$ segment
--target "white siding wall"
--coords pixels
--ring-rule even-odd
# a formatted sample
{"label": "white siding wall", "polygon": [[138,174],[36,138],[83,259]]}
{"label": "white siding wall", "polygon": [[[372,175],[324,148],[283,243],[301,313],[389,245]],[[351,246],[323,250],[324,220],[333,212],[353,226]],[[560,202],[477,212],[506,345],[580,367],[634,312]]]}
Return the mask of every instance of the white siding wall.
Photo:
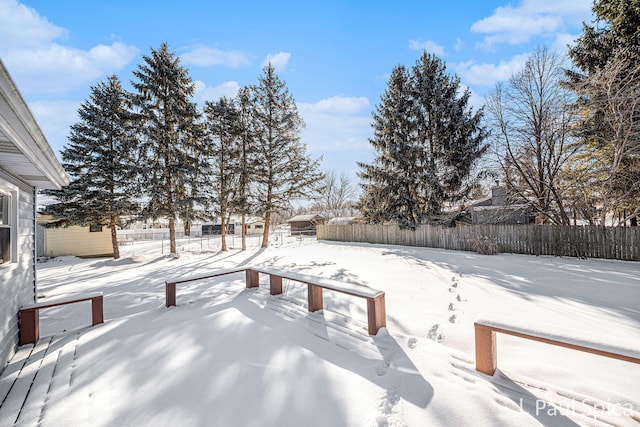
{"label": "white siding wall", "polygon": [[18,312],[21,306],[35,302],[35,223],[34,212],[35,194],[34,189],[12,180],[5,174],[0,174],[0,186],[11,189],[14,195],[18,194],[17,203],[18,207],[17,220],[12,228],[12,233],[17,229],[16,249],[12,248],[13,255],[11,263],[0,267],[0,371],[2,370],[9,358],[13,356],[18,343],[19,324],[18,319]]}
{"label": "white siding wall", "polygon": [[81,256],[113,256],[113,248],[111,240],[111,233],[108,227],[103,226],[102,232],[91,232],[89,227],[72,226],[60,228],[48,228],[45,232],[46,236],[45,251],[46,255],[51,257],[68,255]]}

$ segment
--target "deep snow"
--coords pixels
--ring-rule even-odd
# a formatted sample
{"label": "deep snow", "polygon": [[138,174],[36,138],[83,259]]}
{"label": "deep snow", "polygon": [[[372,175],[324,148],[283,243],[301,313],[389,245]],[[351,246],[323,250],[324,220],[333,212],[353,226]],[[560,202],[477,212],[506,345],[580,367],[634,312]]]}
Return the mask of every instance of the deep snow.
{"label": "deep snow", "polygon": [[[483,312],[524,325],[547,324],[560,329],[579,331],[580,341],[623,344],[633,351],[640,349],[640,263],[500,254],[493,256],[425,248],[325,242],[280,238],[271,248],[222,253],[195,240],[180,240],[181,256],[175,260],[161,253],[160,242],[138,242],[123,247],[121,260],[58,258],[39,264],[39,293],[48,299],[81,292],[105,292],[105,324],[90,328],[89,308],[80,303],[41,312],[41,342],[56,334],[42,362],[37,399],[28,402],[20,416],[20,423],[48,426],[101,425],[260,426],[413,426],[640,425],[640,365],[633,364],[508,336],[498,336],[498,372],[491,378],[474,370],[474,319]],[[260,289],[245,289],[243,273],[178,286],[177,307],[164,308],[164,279],[242,265],[265,265],[347,282],[386,291],[387,327],[371,338],[366,331],[366,304],[362,299],[325,291],[325,311],[307,313],[305,286],[286,281],[284,296],[269,296],[267,278],[262,276]]]}

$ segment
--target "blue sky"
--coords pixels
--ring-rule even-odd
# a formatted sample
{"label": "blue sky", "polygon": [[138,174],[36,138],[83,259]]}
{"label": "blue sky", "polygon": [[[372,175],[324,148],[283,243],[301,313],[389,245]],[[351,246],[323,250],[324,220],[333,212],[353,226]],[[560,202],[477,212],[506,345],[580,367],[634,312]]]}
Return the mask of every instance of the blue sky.
{"label": "blue sky", "polygon": [[307,126],[301,137],[312,157],[323,157],[322,169],[348,173],[356,181],[357,161],[369,162],[374,156],[367,139],[371,134],[371,114],[384,91],[392,68],[400,63],[411,67],[424,50],[438,54],[472,92],[473,106],[480,107],[485,96],[495,84],[522,68],[529,52],[541,45],[563,51],[581,31],[581,21],[591,22],[591,0],[457,0],[281,1],[99,0],[83,1],[61,0],[0,0],[0,57],[16,82],[54,150],[58,153],[66,143],[69,126],[76,122],[78,105],[89,97],[91,87],[115,72],[127,87],[132,78],[132,72],[151,49],[166,41],[189,70],[197,88],[195,100],[201,105],[206,100],[215,100],[223,95],[233,96],[239,87],[256,83],[266,62],[271,61],[294,97]]}

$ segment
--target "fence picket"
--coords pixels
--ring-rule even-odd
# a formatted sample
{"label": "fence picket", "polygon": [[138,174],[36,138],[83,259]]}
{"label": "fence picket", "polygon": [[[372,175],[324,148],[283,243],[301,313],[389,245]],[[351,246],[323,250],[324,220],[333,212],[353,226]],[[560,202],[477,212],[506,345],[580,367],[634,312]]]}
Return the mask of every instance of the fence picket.
{"label": "fence picket", "polygon": [[539,255],[572,256],[640,261],[640,227],[565,226],[549,225],[461,225],[451,228],[442,226],[422,225],[415,230],[401,230],[397,225],[388,225],[360,224],[356,225],[317,225],[317,239],[324,240],[363,242],[378,244],[417,246],[469,251],[473,251],[473,239],[486,237],[495,241],[502,252]]}

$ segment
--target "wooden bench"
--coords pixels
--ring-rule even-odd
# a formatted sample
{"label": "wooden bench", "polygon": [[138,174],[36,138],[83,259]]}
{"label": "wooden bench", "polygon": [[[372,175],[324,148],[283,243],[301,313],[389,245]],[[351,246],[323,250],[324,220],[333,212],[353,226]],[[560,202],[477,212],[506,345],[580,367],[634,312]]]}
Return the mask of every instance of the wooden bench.
{"label": "wooden bench", "polygon": [[334,280],[286,271],[273,268],[256,267],[252,267],[253,271],[270,275],[270,291],[271,295],[282,294],[282,279],[287,279],[307,284],[308,310],[314,312],[323,309],[323,289],[331,290],[349,295],[366,299],[367,303],[368,323],[368,333],[375,336],[381,327],[386,327],[385,293],[383,291],[372,289],[357,285],[345,283]]}
{"label": "wooden bench", "polygon": [[247,268],[233,268],[229,269],[221,269],[211,273],[204,275],[175,279],[165,281],[165,307],[176,306],[176,285],[193,281],[198,281],[221,276],[243,272],[246,272],[246,287],[249,288],[259,287],[259,278],[258,273]]}
{"label": "wooden bench", "polygon": [[497,368],[497,352],[496,333],[500,333],[572,349],[629,362],[640,364],[640,348],[632,347],[628,341],[609,336],[607,341],[585,339],[580,331],[563,330],[553,325],[539,325],[533,326],[529,324],[502,318],[485,315],[480,315],[474,323],[475,335],[476,370],[492,376]]}
{"label": "wooden bench", "polygon": [[42,309],[64,305],[85,301],[91,301],[92,311],[92,326],[99,324],[104,323],[103,306],[103,294],[98,292],[60,299],[26,305],[21,308],[19,312],[20,324],[20,345],[29,344],[34,344],[38,341],[40,333],[39,328],[39,311]]}
{"label": "wooden bench", "polygon": [[308,311],[313,312],[323,309],[323,289],[334,291],[366,299],[367,303],[368,323],[368,333],[375,336],[381,327],[386,327],[385,292],[351,284],[344,283],[333,280],[302,274],[290,272],[274,268],[258,267],[250,267],[219,270],[210,274],[181,279],[169,280],[165,282],[166,302],[167,307],[176,305],[176,284],[205,279],[246,271],[246,288],[259,287],[259,274],[267,274],[270,278],[270,295],[282,294],[283,290],[282,283],[283,279],[293,280],[307,285]]}

